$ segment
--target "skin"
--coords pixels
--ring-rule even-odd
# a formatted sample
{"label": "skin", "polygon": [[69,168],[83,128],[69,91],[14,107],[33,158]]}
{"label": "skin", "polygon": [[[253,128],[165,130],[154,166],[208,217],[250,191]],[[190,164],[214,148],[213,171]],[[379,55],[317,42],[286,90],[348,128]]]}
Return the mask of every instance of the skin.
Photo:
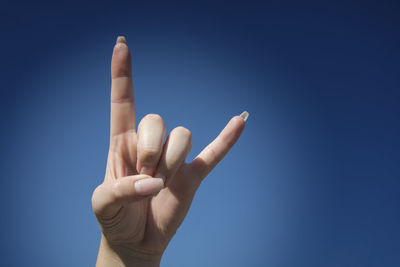
{"label": "skin", "polygon": [[171,131],[164,142],[166,133],[163,119],[157,114],[148,114],[141,121],[136,130],[134,100],[131,70],[131,58],[125,38],[119,37],[113,51],[111,67],[112,84],[111,89],[111,108],[110,143],[105,178],[103,182],[94,190],[92,198],[92,206],[102,232],[102,236],[96,266],[159,266],[162,255],[171,239],[186,216],[196,191],[205,177],[219,162],[236,142],[244,128],[246,116],[234,116],[225,127],[216,139],[212,142],[190,163],[184,162],[191,148],[192,137],[190,131],[183,127],[178,127]]}

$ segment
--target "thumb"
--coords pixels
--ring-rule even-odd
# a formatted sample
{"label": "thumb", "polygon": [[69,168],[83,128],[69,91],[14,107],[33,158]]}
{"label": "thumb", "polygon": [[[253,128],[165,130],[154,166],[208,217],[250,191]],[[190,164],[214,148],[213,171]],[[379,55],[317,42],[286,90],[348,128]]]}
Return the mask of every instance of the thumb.
{"label": "thumb", "polygon": [[146,175],[135,175],[131,176],[121,177],[116,180],[110,182],[106,181],[97,187],[93,193],[92,198],[92,207],[96,216],[107,217],[111,217],[115,215],[122,206],[123,204],[138,201],[150,196],[157,194],[160,190],[164,188],[164,181],[160,178],[156,178]]}

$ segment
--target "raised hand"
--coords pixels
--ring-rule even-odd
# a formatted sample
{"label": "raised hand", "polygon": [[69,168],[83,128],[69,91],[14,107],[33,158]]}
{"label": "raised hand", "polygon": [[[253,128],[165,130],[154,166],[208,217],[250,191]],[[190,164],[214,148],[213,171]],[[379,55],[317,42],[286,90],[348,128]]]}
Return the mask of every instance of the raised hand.
{"label": "raised hand", "polygon": [[201,182],[237,141],[245,125],[248,113],[244,112],[239,116],[233,117],[215,140],[208,145],[191,163],[185,163],[185,159],[191,148],[192,135],[190,131],[183,127],[178,127],[170,132],[165,142],[165,126],[162,118],[155,114],[149,114],[142,119],[136,131],[134,100],[131,70],[131,59],[128,47],[124,37],[118,37],[113,53],[111,68],[112,83],[111,90],[111,103],[110,144],[105,177],[103,183],[97,187],[92,196],[92,206],[101,228],[102,236],[97,263],[97,266],[158,266],[162,255],[168,244],[186,215],[190,206],[195,193]]}

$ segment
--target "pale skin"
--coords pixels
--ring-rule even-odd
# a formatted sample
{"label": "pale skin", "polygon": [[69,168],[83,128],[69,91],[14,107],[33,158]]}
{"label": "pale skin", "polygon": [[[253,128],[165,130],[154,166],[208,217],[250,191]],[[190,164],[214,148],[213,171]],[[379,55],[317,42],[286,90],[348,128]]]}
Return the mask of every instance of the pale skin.
{"label": "pale skin", "polygon": [[248,113],[244,112],[239,116],[234,116],[220,133],[218,137],[205,148],[190,162],[186,164],[186,158],[192,146],[192,136],[190,131],[183,127],[178,127],[172,130],[168,135],[165,142],[166,130],[163,119],[157,114],[148,114],[140,122],[136,130],[133,87],[131,71],[131,58],[125,37],[118,37],[113,53],[111,67],[112,84],[111,89],[111,106],[110,143],[105,177],[103,183],[98,186],[93,193],[92,200],[92,207],[100,226],[102,234],[96,267],[131,266],[159,266],[161,258],[168,244],[187,214],[196,191],[202,181],[219,162],[236,142],[244,128]]}

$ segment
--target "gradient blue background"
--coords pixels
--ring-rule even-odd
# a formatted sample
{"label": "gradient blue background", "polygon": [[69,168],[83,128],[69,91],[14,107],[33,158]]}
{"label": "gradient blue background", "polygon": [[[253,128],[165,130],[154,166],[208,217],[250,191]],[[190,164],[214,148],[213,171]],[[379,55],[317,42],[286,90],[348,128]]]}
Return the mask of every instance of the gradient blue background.
{"label": "gradient blue background", "polygon": [[37,3],[3,1],[0,11],[1,46],[1,96],[0,261],[2,266],[94,266],[100,234],[90,203],[91,193],[104,177],[109,132],[110,58],[117,35],[126,35],[134,57],[134,81],[138,120],[148,113],[159,113],[165,120],[168,131],[181,124],[192,130],[194,143],[190,159],[214,138],[232,116],[248,110],[250,115],[245,131],[235,147],[200,187],[187,217],[166,251],[161,266],[400,266],[400,129],[399,124],[400,70],[400,8],[396,1],[330,1],[306,2],[302,1],[230,2],[184,2],[157,5],[143,1],[119,2],[99,2]]}

